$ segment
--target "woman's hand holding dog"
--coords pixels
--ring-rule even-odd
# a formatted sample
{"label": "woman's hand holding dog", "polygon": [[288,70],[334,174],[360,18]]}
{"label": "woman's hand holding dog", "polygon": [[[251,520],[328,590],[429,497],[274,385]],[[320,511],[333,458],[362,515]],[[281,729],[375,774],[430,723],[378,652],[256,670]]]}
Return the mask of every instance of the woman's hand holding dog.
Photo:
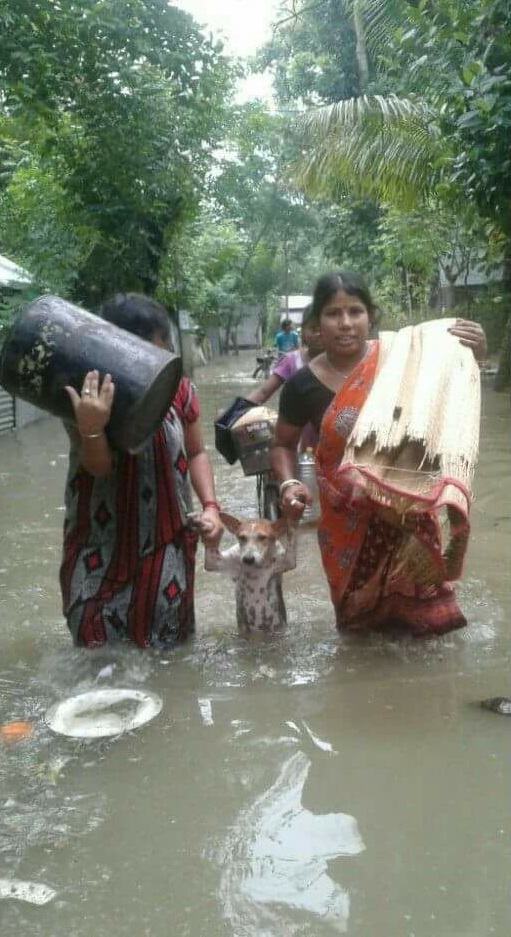
{"label": "woman's hand holding dog", "polygon": [[220,519],[218,511],[214,508],[210,507],[206,507],[202,512],[192,512],[187,515],[187,520],[188,526],[194,529],[198,532],[203,544],[208,547],[213,547],[217,546],[221,539],[224,531],[224,527]]}
{"label": "woman's hand holding dog", "polygon": [[218,545],[222,536],[224,528],[219,516],[217,509],[212,507],[206,507],[203,511],[199,518],[199,530],[202,542],[206,546],[213,547]]}
{"label": "woman's hand holding dog", "polygon": [[313,500],[312,496],[307,486],[300,482],[296,481],[291,485],[290,483],[282,492],[280,498],[280,505],[283,515],[289,520],[293,522],[298,522],[301,518],[306,506],[312,504]]}

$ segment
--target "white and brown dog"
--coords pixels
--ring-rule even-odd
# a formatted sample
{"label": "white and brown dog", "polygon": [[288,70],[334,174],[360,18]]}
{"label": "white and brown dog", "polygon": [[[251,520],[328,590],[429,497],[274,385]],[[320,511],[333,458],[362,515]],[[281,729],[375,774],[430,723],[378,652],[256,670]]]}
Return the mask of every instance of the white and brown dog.
{"label": "white and brown dog", "polygon": [[[246,635],[253,629],[269,632],[282,630],[288,625],[282,589],[282,573],[296,568],[296,528],[283,518],[273,522],[263,519],[239,519],[223,512],[219,515],[223,524],[236,538],[237,542],[223,552],[218,547],[205,549],[205,570],[226,573],[232,577],[236,583],[237,626],[240,633]],[[286,546],[282,544],[280,538],[286,536]]]}

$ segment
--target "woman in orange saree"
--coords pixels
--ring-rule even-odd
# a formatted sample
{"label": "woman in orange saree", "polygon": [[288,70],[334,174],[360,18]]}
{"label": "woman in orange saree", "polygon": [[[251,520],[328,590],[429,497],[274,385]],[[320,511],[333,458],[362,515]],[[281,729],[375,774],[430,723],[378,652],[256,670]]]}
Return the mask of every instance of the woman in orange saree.
{"label": "woman in orange saree", "polygon": [[[404,629],[417,636],[442,633],[466,625],[466,620],[459,608],[451,581],[460,575],[469,532],[468,515],[469,491],[454,478],[435,477],[428,489],[407,502],[407,508],[400,517],[385,504],[404,495],[399,487],[360,467],[342,463],[346,444],[375,380],[381,351],[381,341],[368,339],[376,311],[366,286],[356,275],[342,272],[321,277],[316,287],[313,304],[319,321],[325,352],[287,383],[282,392],[271,466],[281,481],[281,511],[292,520],[298,520],[311,493],[293,477],[292,447],[303,420],[312,422],[321,431],[316,460],[321,508],[318,539],[338,629],[356,631]],[[481,357],[485,349],[485,334],[477,324],[460,320],[449,330]],[[448,551],[443,551],[439,521],[441,509],[447,509],[451,536]]]}

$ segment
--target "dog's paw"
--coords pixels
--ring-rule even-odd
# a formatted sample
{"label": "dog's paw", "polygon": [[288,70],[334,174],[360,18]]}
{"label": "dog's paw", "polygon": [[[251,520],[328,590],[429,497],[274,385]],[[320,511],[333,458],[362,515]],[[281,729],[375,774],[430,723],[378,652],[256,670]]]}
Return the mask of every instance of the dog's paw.
{"label": "dog's paw", "polygon": [[186,515],[187,525],[190,529],[200,532],[204,529],[204,523],[202,519],[202,512],[191,512]]}

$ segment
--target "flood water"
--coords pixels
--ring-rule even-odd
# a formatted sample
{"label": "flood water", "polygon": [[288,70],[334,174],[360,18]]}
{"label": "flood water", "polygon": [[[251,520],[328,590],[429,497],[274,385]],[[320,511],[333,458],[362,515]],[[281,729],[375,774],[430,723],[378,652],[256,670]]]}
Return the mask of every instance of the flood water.
{"label": "flood water", "polygon": [[[289,619],[288,633],[279,639],[244,641],[237,637],[232,583],[203,570],[203,552],[198,558],[197,639],[168,654],[109,648],[93,652],[73,649],[59,607],[58,574],[67,450],[65,435],[57,421],[46,420],[0,440],[0,722],[34,720],[35,734],[23,742],[0,745],[0,877],[44,884],[57,893],[42,907],[0,894],[1,937],[187,937],[329,937],[344,933],[359,937],[508,937],[510,869],[509,719],[478,707],[481,698],[511,694],[509,627],[511,598],[509,398],[486,391],[484,395],[481,454],[477,475],[471,546],[459,595],[471,626],[463,633],[428,641],[341,640],[336,633],[313,530],[300,531],[297,571],[285,575],[284,587]],[[150,724],[119,738],[86,742],[55,735],[44,725],[44,713],[56,700],[96,685],[145,689],[162,696],[163,710]],[[254,513],[255,482],[221,461],[212,447],[212,415],[251,384],[252,354],[198,371],[197,383],[222,505],[232,513]],[[108,664],[115,664],[100,681],[97,674]]]}

